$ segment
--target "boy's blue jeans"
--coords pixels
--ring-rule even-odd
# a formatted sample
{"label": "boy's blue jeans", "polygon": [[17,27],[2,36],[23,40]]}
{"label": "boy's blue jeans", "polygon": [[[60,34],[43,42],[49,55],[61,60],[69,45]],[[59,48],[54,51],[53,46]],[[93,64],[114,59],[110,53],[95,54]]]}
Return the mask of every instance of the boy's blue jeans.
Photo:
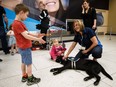
{"label": "boy's blue jeans", "polygon": [[22,62],[23,63],[26,65],[28,65],[32,64],[32,57],[31,48],[23,49],[19,48],[19,53],[21,54]]}

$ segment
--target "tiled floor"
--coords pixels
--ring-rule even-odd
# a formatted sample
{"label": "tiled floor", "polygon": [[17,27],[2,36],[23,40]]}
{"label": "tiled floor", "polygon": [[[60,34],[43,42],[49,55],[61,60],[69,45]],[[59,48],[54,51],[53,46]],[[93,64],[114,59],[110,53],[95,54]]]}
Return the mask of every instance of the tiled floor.
{"label": "tiled floor", "polygon": [[[83,78],[88,75],[85,72],[77,70],[67,70],[58,75],[54,76],[51,72],[50,74],[50,69],[54,67],[58,67],[61,66],[61,65],[50,60],[49,51],[45,50],[35,50],[37,51],[32,51],[33,55],[33,73],[36,77],[40,77],[41,78],[41,82],[38,84],[36,84],[29,87],[93,87],[94,87],[93,82],[96,80],[94,79],[90,80],[86,82],[83,81]],[[0,59],[3,59],[3,62],[0,62],[0,87],[28,87],[26,84],[27,83],[23,83],[19,80],[21,80],[21,71],[20,66],[21,62],[20,59],[20,55],[18,54],[13,55],[15,56],[8,55],[4,55],[4,54],[1,50],[0,52]],[[109,40],[109,36],[98,36],[101,41],[103,45],[104,50],[103,51],[103,55],[101,59],[98,59],[98,61],[105,69],[113,78],[114,80],[112,81],[107,78],[101,73],[100,74],[101,78],[101,82],[100,83],[97,87],[116,87],[116,36],[112,36],[111,40]],[[70,56],[75,56],[79,48],[79,46],[76,46],[76,47],[72,53],[71,52]],[[72,42],[67,42],[66,44],[67,50]],[[90,57],[91,59],[91,56]]]}

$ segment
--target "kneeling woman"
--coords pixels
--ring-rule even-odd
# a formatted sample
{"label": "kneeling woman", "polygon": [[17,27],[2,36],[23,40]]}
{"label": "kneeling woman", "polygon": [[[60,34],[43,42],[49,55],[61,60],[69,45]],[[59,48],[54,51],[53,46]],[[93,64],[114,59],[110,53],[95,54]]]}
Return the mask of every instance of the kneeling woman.
{"label": "kneeling woman", "polygon": [[79,58],[88,58],[91,53],[93,57],[93,60],[97,61],[96,60],[97,58],[101,58],[102,54],[102,46],[95,33],[91,28],[85,27],[84,26],[83,22],[79,20],[75,20],[73,24],[73,26],[75,33],[74,41],[73,42],[65,56],[63,57],[64,59],[67,58],[72,51],[75,47],[77,44],[78,42],[81,46],[81,48],[85,48],[86,49],[81,49],[77,54],[75,57],[75,60]]}

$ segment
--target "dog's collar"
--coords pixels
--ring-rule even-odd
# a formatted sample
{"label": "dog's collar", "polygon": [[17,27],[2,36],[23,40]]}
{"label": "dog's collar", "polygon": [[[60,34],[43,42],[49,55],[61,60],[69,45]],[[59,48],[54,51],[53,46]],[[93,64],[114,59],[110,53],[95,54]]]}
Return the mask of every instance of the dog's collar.
{"label": "dog's collar", "polygon": [[79,58],[75,60],[75,58],[73,57],[67,59],[71,61],[71,67],[72,69],[76,69],[76,62],[81,58]]}
{"label": "dog's collar", "polygon": [[[72,68],[75,69],[76,69],[76,63],[79,59],[75,61],[73,61]],[[71,62],[72,62],[72,61],[71,60]]]}

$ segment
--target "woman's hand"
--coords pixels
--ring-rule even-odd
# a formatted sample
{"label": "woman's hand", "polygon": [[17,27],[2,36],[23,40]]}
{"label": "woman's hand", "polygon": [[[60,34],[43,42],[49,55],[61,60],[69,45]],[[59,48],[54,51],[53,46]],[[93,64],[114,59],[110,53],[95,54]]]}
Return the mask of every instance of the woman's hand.
{"label": "woman's hand", "polygon": [[62,51],[59,51],[58,54],[59,57],[62,53]]}
{"label": "woman's hand", "polygon": [[82,6],[82,14],[84,14],[84,9],[85,11],[83,4]]}
{"label": "woman's hand", "polygon": [[96,29],[96,25],[94,25],[93,24],[92,29]]}
{"label": "woman's hand", "polygon": [[83,54],[87,54],[88,52],[88,50],[83,50],[82,52]]}
{"label": "woman's hand", "polygon": [[69,57],[66,55],[64,55],[63,60],[67,59]]}
{"label": "woman's hand", "polygon": [[84,6],[82,4],[82,10],[84,10]]}

